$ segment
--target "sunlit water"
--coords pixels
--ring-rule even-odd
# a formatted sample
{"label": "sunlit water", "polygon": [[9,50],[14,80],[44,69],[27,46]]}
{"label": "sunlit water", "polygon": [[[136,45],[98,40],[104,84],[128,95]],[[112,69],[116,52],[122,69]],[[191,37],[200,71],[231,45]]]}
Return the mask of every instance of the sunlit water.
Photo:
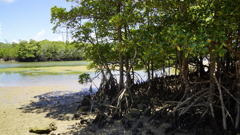
{"label": "sunlit water", "polygon": [[[13,71],[15,72],[11,72],[7,71],[9,72],[0,72],[0,87],[13,87],[44,86],[62,86],[66,89],[77,90],[81,90],[84,88],[89,88],[91,84],[82,84],[78,83],[78,81],[79,73],[67,74],[61,73],[63,74],[47,74],[41,73],[36,75],[34,74],[22,74],[24,73]],[[44,67],[48,67],[69,66],[76,66],[87,65],[88,63],[89,62],[81,61],[66,61],[62,62],[37,62],[17,63],[0,63],[0,69],[13,68],[30,68],[28,72],[32,72],[31,68]],[[135,75],[135,79],[139,81],[143,81],[147,79],[147,74],[143,71],[137,71]],[[95,85],[93,85],[93,87],[98,86],[99,86],[100,82],[100,77],[94,80]],[[91,77],[93,78],[95,76],[95,72],[89,72]],[[116,71],[114,73],[117,77],[118,73],[117,71]]]}
{"label": "sunlit water", "polygon": [[[40,92],[41,94],[41,89],[45,88],[47,89],[46,94],[49,94],[50,91],[52,91],[56,97],[60,93],[73,93],[77,92],[84,93],[89,93],[90,86],[92,86],[93,92],[96,92],[101,80],[101,76],[95,78],[96,76],[95,72],[89,70],[90,77],[95,79],[91,85],[91,83],[81,84],[77,81],[80,73],[72,72],[71,68],[68,67],[78,66],[75,68],[77,68],[83,65],[87,66],[88,62],[74,61],[67,62],[39,62],[17,63],[0,63],[0,103],[6,103],[10,104],[19,102],[28,98],[27,94],[32,91],[36,93]],[[134,76],[135,82],[141,82],[147,80],[147,73],[142,70],[140,71],[136,71]],[[60,67],[63,66],[65,70],[70,70],[71,73],[60,72],[56,74],[52,73],[52,71],[55,71],[55,67]],[[118,82],[119,74],[118,70],[113,72]],[[49,67],[44,70],[40,70],[36,72],[35,68],[43,68],[45,67]],[[163,72],[161,71],[157,71],[154,73],[159,75]],[[26,93],[16,92],[23,89]],[[51,68],[51,72],[47,72],[49,68]],[[25,69],[23,73],[20,69]]]}
{"label": "sunlit water", "polygon": [[[78,78],[79,74],[42,74],[34,75],[28,74],[30,75],[25,75],[19,72],[0,72],[0,87],[18,87],[39,86],[62,86],[65,88],[69,89],[80,90],[85,87],[89,87],[89,84],[79,84],[78,82]],[[18,63],[0,63],[0,68],[28,68],[43,67],[64,66],[76,66],[85,65],[88,63],[86,62],[73,61],[69,61],[67,62],[38,62]],[[96,79],[95,81],[96,85],[99,84],[100,79]],[[92,77],[96,74],[94,72],[90,72],[91,77]]]}
{"label": "sunlit water", "polygon": [[48,85],[57,86],[67,86],[72,89],[77,89],[80,87],[82,87],[82,85],[78,83],[78,74],[68,75],[63,75],[65,74],[59,75],[41,75],[35,76],[27,75],[23,75],[19,73],[1,73],[0,76],[0,87],[10,87],[35,86],[50,86]]}

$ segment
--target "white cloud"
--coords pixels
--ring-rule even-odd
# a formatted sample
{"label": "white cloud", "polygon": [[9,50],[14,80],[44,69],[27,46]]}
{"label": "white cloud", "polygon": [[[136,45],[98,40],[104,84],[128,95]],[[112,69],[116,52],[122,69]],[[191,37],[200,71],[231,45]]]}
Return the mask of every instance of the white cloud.
{"label": "white cloud", "polygon": [[58,36],[57,37],[52,39],[52,41],[63,41],[63,36],[60,35]]}
{"label": "white cloud", "polygon": [[12,40],[12,43],[20,43],[20,40],[14,40],[16,39]]}
{"label": "white cloud", "polygon": [[45,29],[44,29],[39,32],[37,34],[34,38],[34,40],[39,41],[43,39],[41,39],[46,33]]}
{"label": "white cloud", "polygon": [[[61,41],[65,42],[66,40],[66,35],[64,34],[57,34],[59,35],[51,39],[51,41]],[[73,42],[74,41],[72,37],[69,35],[67,40],[70,42]]]}
{"label": "white cloud", "polygon": [[0,0],[0,2],[9,4],[15,2],[15,0]]}

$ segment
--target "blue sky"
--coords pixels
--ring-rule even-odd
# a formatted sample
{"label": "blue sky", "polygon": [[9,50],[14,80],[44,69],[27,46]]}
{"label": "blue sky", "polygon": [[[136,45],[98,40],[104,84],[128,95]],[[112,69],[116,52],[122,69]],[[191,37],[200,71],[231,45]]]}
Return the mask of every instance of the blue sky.
{"label": "blue sky", "polygon": [[39,41],[46,39],[51,40],[63,40],[63,34],[54,34],[52,30],[53,24],[50,23],[51,15],[50,11],[52,6],[65,7],[70,7],[70,3],[66,2],[66,0],[0,0],[0,42],[4,42],[4,43],[8,42],[10,43],[14,42],[18,42],[21,40],[27,40],[33,39]]}

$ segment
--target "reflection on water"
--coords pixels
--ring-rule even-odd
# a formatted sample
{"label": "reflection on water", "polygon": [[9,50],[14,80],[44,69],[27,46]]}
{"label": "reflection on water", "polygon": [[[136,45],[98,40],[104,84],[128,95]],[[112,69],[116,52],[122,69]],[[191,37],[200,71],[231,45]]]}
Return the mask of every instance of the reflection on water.
{"label": "reflection on water", "polygon": [[[59,75],[41,75],[37,76],[25,75],[24,76],[19,73],[0,73],[0,87],[13,87],[38,86],[62,86],[67,87],[70,89],[79,89],[83,87],[83,85],[78,83],[78,74],[68,75],[63,75],[65,74]],[[98,79],[94,81],[96,82],[95,83],[99,84],[99,79]],[[94,76],[94,73],[91,73],[91,76]],[[86,87],[90,85],[85,83]]]}
{"label": "reflection on water", "polygon": [[[72,67],[78,68],[79,65],[84,65],[83,62],[42,62],[38,63],[32,62],[27,63],[0,63],[0,103],[9,104],[18,103],[31,98],[36,95],[40,94],[40,95],[50,92],[54,93],[59,92],[64,92],[75,93],[80,91],[83,92],[89,92],[90,83],[86,84],[82,84],[78,83],[79,72],[73,72]],[[144,71],[139,71],[134,75],[136,75],[135,79],[137,78],[140,80],[146,80],[146,76]],[[95,92],[98,90],[94,87],[100,85],[100,76],[94,80],[95,85],[92,85],[93,91]],[[37,70],[36,72],[36,67],[50,67],[43,70]],[[91,78],[95,77],[95,72],[89,72]],[[19,69],[24,67],[24,73],[28,72],[28,74],[23,74]],[[118,79],[119,72],[115,71],[114,73]],[[67,72],[62,72],[62,70],[70,70],[71,74]],[[59,74],[54,74],[51,72],[58,72],[59,69]],[[64,68],[59,68],[59,66],[64,66]],[[51,71],[48,70],[51,69]]]}
{"label": "reflection on water", "polygon": [[[77,90],[81,90],[81,88],[85,87],[89,87],[89,84],[85,84],[83,85],[78,83],[78,79],[79,73],[65,74],[64,73],[58,74],[52,74],[48,72],[44,73],[34,74],[35,73],[34,68],[39,67],[52,67],[67,66],[71,67],[74,66],[87,65],[88,62],[82,61],[68,61],[66,62],[37,62],[17,63],[0,63],[0,69],[17,68],[26,68],[28,72],[32,72],[32,74],[28,74],[26,75],[20,72],[0,72],[0,87],[18,87],[39,86],[62,86],[65,88]],[[96,79],[94,83],[99,84],[99,79]],[[89,74],[93,77],[94,76],[94,72]]]}
{"label": "reflection on water", "polygon": [[[35,72],[35,67],[56,67],[61,66],[70,67],[83,65],[87,65],[88,62],[82,61],[67,61],[62,62],[39,62],[17,63],[0,63],[0,69],[23,68],[28,70],[24,72],[30,72],[30,73],[26,75],[19,71],[11,72],[0,72],[0,87],[18,87],[39,86],[62,86],[65,88],[76,90],[80,90],[83,88],[89,88],[89,84],[80,84],[78,83],[78,79],[79,73],[66,74],[62,73],[56,74],[51,74],[51,71],[49,72],[42,70],[39,74],[36,70]],[[137,71],[134,78],[140,81],[140,82],[143,81],[147,80],[147,76],[145,72],[143,71]],[[98,87],[100,83],[100,78],[96,78],[94,82]],[[157,76],[161,76],[163,72],[161,71],[156,71],[155,74]],[[91,77],[92,77],[96,76],[94,72],[90,72]],[[116,70],[114,73],[116,75],[120,74]]]}

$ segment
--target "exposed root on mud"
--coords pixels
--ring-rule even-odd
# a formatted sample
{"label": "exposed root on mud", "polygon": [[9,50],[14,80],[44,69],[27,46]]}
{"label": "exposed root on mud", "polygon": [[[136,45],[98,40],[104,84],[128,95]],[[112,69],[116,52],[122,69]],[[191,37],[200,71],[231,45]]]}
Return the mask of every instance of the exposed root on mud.
{"label": "exposed root on mud", "polygon": [[[239,99],[235,96],[236,88],[232,86],[234,82],[226,81],[220,83],[221,78],[215,78],[215,88],[212,102],[213,104],[212,109],[209,103],[210,90],[209,83],[210,81],[203,80],[197,82],[199,83],[192,82],[190,86],[191,90],[187,96],[185,93],[184,88],[181,84],[179,76],[164,76],[166,77],[156,78],[145,82],[133,84],[129,88],[125,88],[119,91],[117,81],[113,78],[109,79],[102,83],[98,92],[90,99],[92,108],[89,111],[97,112],[97,115],[93,123],[97,124],[101,128],[105,127],[110,121],[110,123],[115,120],[122,120],[126,129],[131,129],[131,119],[134,118],[138,119],[144,117],[148,118],[147,122],[152,124],[158,127],[166,123],[171,124],[164,132],[170,135],[178,132],[187,133],[191,133],[196,135],[209,134],[235,134],[239,131],[240,103]],[[196,78],[196,76],[191,76],[192,78]],[[229,81],[232,78],[228,78]]]}

